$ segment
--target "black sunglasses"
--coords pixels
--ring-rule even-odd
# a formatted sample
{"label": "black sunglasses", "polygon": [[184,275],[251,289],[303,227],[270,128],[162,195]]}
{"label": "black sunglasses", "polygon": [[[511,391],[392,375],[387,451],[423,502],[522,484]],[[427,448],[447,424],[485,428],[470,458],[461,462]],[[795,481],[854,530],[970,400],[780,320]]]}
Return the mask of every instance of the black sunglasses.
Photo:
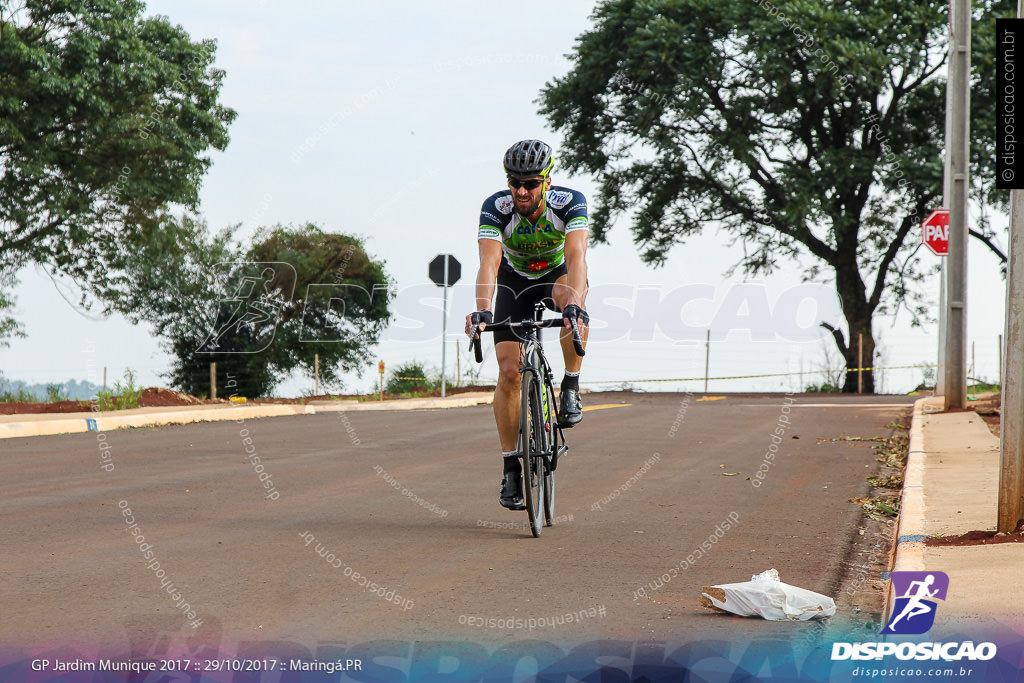
{"label": "black sunglasses", "polygon": [[509,186],[514,189],[524,188],[530,191],[535,189],[544,183],[544,179],[537,179],[523,180],[515,178],[509,178],[508,181]]}

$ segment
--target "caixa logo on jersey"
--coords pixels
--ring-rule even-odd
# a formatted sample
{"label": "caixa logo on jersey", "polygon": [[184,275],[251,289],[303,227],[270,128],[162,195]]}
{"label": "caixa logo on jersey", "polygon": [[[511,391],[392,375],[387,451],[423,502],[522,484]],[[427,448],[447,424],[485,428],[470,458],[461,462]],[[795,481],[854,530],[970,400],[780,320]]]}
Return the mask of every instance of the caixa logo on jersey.
{"label": "caixa logo on jersey", "polygon": [[[949,587],[949,577],[942,571],[896,571],[891,574],[891,583],[895,597],[889,618],[880,635],[920,635],[929,631],[934,624],[940,601],[946,601]],[[972,641],[958,642],[888,642],[832,643],[831,660],[879,660],[892,655],[900,660],[935,661],[983,661],[993,659],[998,652],[995,644],[988,642],[976,644]]]}

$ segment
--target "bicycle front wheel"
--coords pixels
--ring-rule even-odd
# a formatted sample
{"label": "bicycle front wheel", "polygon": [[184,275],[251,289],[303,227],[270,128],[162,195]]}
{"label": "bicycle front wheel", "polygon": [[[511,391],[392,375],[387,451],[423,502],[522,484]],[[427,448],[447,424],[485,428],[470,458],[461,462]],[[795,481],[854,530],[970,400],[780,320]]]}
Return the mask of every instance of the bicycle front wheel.
{"label": "bicycle front wheel", "polygon": [[544,469],[541,455],[534,455],[544,452],[546,444],[543,414],[540,396],[540,387],[538,379],[533,371],[527,370],[522,373],[519,448],[523,461],[523,483],[524,501],[527,509],[531,531],[534,537],[539,537],[543,526],[541,505],[544,498]]}
{"label": "bicycle front wheel", "polygon": [[554,519],[555,477],[552,467],[552,456],[546,456],[537,460],[543,463],[543,498],[545,526],[552,526]]}

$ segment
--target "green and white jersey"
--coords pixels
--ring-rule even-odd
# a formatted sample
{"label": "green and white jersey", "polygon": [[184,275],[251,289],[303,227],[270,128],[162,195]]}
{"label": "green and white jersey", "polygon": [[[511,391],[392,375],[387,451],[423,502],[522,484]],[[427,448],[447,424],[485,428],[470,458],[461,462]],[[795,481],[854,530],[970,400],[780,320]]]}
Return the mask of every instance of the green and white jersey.
{"label": "green and white jersey", "polygon": [[589,229],[586,199],[582,193],[565,187],[553,186],[546,194],[546,209],[535,225],[515,211],[511,190],[504,190],[491,195],[482,205],[478,239],[490,239],[502,242],[503,252],[502,267],[529,279],[539,279],[564,262],[564,242],[567,234],[574,231]]}

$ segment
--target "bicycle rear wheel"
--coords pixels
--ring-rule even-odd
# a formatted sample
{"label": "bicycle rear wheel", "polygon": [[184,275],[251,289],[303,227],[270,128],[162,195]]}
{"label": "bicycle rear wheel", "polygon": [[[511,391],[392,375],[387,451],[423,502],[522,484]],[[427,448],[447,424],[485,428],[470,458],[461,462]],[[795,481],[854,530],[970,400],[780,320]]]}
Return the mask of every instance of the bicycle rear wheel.
{"label": "bicycle rear wheel", "polygon": [[539,382],[533,371],[527,370],[522,373],[519,448],[523,461],[523,483],[524,501],[527,509],[531,531],[534,537],[539,537],[543,526],[542,513],[542,502],[544,498],[544,470],[542,458],[534,455],[545,450],[546,442],[543,422],[543,409],[541,404]]}

